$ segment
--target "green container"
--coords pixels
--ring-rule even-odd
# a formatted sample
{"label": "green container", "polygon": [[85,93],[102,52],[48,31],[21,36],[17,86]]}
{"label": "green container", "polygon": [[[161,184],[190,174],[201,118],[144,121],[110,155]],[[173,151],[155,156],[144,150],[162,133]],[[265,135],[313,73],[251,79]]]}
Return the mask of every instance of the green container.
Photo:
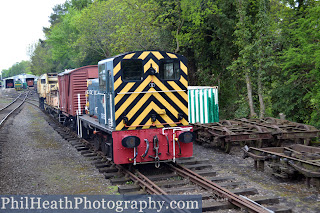
{"label": "green container", "polygon": [[219,120],[218,94],[218,87],[200,86],[189,86],[188,89],[188,96],[189,122],[192,123],[211,123],[218,122]]}

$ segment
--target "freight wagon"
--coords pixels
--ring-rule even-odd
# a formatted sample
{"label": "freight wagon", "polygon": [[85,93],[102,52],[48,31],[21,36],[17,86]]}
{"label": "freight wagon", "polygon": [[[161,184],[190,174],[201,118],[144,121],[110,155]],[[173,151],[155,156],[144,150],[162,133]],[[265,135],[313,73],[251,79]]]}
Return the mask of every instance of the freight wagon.
{"label": "freight wagon", "polygon": [[85,111],[86,103],[87,80],[90,79],[98,78],[98,65],[91,65],[89,66],[82,67],[75,69],[71,70],[67,70],[64,72],[58,74],[59,94],[59,108],[62,114],[60,117],[66,125],[71,125],[72,129],[76,129],[76,116],[81,114]]}

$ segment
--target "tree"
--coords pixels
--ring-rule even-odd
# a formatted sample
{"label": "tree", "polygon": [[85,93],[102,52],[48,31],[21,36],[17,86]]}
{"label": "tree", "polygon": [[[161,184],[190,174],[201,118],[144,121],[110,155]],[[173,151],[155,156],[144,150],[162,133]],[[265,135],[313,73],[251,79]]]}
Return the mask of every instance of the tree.
{"label": "tree", "polygon": [[[274,99],[278,102],[278,108],[274,108],[276,112],[281,110],[287,114],[289,118],[299,122],[309,123],[319,127],[320,125],[319,113],[320,105],[319,99],[320,95],[319,91],[320,69],[320,49],[319,45],[320,37],[319,29],[320,23],[320,3],[316,1],[308,1],[308,3],[301,1],[302,8],[298,11],[295,12],[299,14],[295,19],[293,19],[289,26],[290,30],[287,36],[290,42],[288,48],[284,49],[281,58],[281,65],[283,73],[282,79],[284,83],[274,90]],[[290,97],[292,101],[291,103],[285,103],[288,98],[283,99],[283,94],[288,94],[292,95]],[[279,93],[277,97],[275,93]]]}
{"label": "tree", "polygon": [[252,61],[250,60],[253,46],[251,42],[252,40],[252,33],[250,29],[251,20],[249,20],[249,15],[248,17],[247,12],[248,2],[245,0],[237,0],[238,16],[239,20],[238,22],[234,34],[236,38],[235,43],[239,48],[239,56],[232,64],[229,68],[230,69],[236,72],[243,73],[245,79],[247,90],[247,98],[250,111],[250,117],[256,117],[256,114],[254,108],[252,89],[251,77],[250,76],[251,73],[250,68],[252,65]]}
{"label": "tree", "polygon": [[30,47],[31,68],[31,72],[35,75],[39,76],[45,73],[53,72],[57,72],[61,71],[61,69],[57,69],[58,64],[57,62],[53,60],[52,56],[51,49],[47,42],[42,40],[39,40],[39,42],[35,44]]}
{"label": "tree", "polygon": [[14,76],[25,73],[29,73],[30,71],[30,62],[28,61],[21,61],[16,63],[8,69],[6,70],[2,70],[2,77],[5,78],[9,77]]}
{"label": "tree", "polygon": [[254,61],[253,66],[257,71],[257,85],[258,89],[257,90],[260,106],[260,118],[263,118],[265,114],[264,88],[263,81],[264,76],[270,76],[272,68],[275,64],[275,58],[273,54],[273,36],[271,28],[272,26],[271,17],[269,13],[270,9],[270,2],[267,0],[260,0],[258,4],[258,13],[256,17],[256,22],[254,26],[254,30],[255,32],[253,40],[253,48],[254,50],[253,55]]}

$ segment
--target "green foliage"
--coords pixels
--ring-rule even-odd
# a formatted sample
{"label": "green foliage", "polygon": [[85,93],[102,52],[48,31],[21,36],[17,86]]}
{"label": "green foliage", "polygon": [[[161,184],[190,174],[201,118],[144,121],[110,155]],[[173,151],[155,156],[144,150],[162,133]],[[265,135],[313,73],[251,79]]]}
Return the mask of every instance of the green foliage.
{"label": "green foliage", "polygon": [[[319,85],[320,75],[320,49],[319,45],[320,35],[319,31],[320,21],[320,2],[314,2],[313,7],[309,7],[304,10],[304,14],[294,21],[289,26],[291,29],[290,35],[291,45],[283,51],[281,58],[282,62],[282,68],[285,79],[285,85],[281,86],[279,90],[283,90],[285,94],[289,92],[292,99],[291,107],[287,105],[287,109],[283,110],[297,121],[309,123],[320,127],[319,111],[320,107],[320,89]],[[286,100],[278,100],[282,102],[287,101],[288,97]]]}
{"label": "green foliage", "polygon": [[5,78],[21,74],[25,73],[29,73],[30,71],[30,62],[28,61],[22,61],[13,65],[13,66],[6,70],[2,70],[2,77]]}
{"label": "green foliage", "polygon": [[57,72],[55,68],[56,68],[57,62],[55,62],[52,58],[52,54],[51,49],[47,42],[41,40],[37,43],[30,47],[32,52],[30,56],[31,58],[31,66],[30,68],[32,73],[39,76],[42,74],[50,72]]}
{"label": "green foliage", "polygon": [[35,74],[39,75],[46,72],[60,72],[67,68],[73,68],[96,63],[100,60],[123,52],[150,49],[157,49],[180,53],[188,57],[189,79],[190,85],[198,85],[219,86],[220,119],[240,117],[245,117],[249,115],[247,100],[246,75],[251,79],[252,84],[254,108],[257,112],[260,107],[258,93],[262,97],[265,105],[266,116],[276,116],[281,112],[287,115],[287,119],[313,124],[320,127],[319,111],[320,103],[320,69],[319,29],[320,11],[319,2],[314,0],[288,0],[282,1],[272,0],[119,0],[67,0],[64,4],[55,6],[49,20],[51,24],[50,28],[45,28],[46,39],[34,45],[32,49],[30,70]]}

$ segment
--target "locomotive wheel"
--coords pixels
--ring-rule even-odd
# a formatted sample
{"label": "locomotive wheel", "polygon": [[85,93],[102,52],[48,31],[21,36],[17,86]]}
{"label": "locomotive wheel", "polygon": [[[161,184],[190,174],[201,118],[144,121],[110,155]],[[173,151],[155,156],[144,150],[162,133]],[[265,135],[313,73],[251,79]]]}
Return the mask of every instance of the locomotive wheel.
{"label": "locomotive wheel", "polygon": [[89,138],[88,129],[86,127],[82,126],[82,138],[87,139]]}
{"label": "locomotive wheel", "polygon": [[74,131],[78,130],[77,129],[77,124],[75,119],[74,119],[72,120],[71,120],[70,124],[70,128]]}
{"label": "locomotive wheel", "polygon": [[93,145],[95,150],[98,151],[100,150],[100,137],[97,135],[94,136]]}
{"label": "locomotive wheel", "polygon": [[102,141],[101,145],[101,149],[102,153],[106,156],[108,156],[108,147],[105,141]]}

